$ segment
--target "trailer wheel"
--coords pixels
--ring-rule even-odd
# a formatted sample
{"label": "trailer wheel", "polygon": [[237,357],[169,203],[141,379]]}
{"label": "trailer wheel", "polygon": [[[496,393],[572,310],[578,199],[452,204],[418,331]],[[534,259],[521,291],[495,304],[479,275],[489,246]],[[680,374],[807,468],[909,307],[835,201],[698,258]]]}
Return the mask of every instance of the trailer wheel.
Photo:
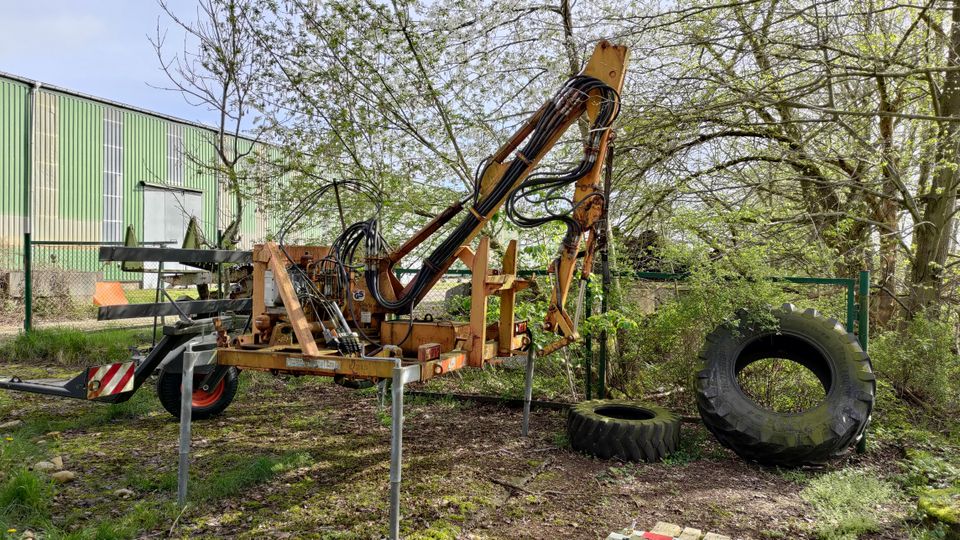
{"label": "trailer wheel", "polygon": [[[217,385],[208,392],[198,388],[207,374],[195,374],[192,402],[192,419],[197,420],[207,419],[222,413],[233,400],[239,387],[239,371],[234,367],[230,367]],[[162,371],[159,376],[157,383],[157,395],[165,410],[179,420],[181,409],[181,388],[182,374]]]}
{"label": "trailer wheel", "polygon": [[592,400],[579,403],[570,409],[567,422],[568,438],[573,449],[606,459],[617,458],[627,461],[659,461],[678,447],[681,417],[660,407],[623,400]]}
{"label": "trailer wheel", "polygon": [[[721,325],[709,335],[700,357],[702,365],[697,377],[697,404],[703,422],[721,444],[731,449],[743,458],[765,464],[791,466],[821,462],[844,451],[860,437],[868,422],[873,407],[876,383],[869,358],[861,348],[855,336],[849,333],[834,319],[826,319],[812,309],[801,312],[789,303],[773,313],[779,322],[779,330],[764,329],[750,323],[742,313],[738,325]],[[785,359],[799,364],[812,372],[824,389],[824,398],[798,412],[778,412],[762,406],[748,396],[738,381],[738,374],[751,364],[763,359]]]}

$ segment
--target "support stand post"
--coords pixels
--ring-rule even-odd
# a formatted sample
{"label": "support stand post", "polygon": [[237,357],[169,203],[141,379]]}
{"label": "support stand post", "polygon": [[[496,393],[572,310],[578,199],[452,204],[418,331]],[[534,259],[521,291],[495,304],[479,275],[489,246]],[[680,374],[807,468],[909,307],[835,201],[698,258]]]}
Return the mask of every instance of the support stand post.
{"label": "support stand post", "polygon": [[529,420],[532,396],[532,386],[534,370],[535,354],[535,346],[531,339],[528,351],[525,373],[524,403],[522,425],[522,437],[528,437],[529,429]]}
{"label": "support stand post", "polygon": [[400,491],[402,476],[402,442],[403,416],[404,388],[406,383],[419,380],[420,376],[420,365],[402,366],[393,367],[392,376],[391,445],[390,475],[389,540],[400,540]]}
{"label": "support stand post", "polygon": [[178,482],[178,505],[181,509],[186,505],[189,476],[189,470],[192,409],[193,375],[197,353],[193,352],[193,343],[189,343],[183,355],[183,368],[181,390],[180,428],[179,443]]}

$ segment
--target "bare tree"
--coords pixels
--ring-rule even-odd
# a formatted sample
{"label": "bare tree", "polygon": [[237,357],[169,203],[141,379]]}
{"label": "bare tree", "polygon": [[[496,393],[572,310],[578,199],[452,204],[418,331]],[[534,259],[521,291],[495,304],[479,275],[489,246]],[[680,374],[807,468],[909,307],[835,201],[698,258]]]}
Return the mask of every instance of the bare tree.
{"label": "bare tree", "polygon": [[[189,104],[215,112],[217,116],[216,134],[210,140],[215,150],[215,161],[211,162],[198,155],[187,152],[187,158],[194,166],[214,174],[226,187],[234,201],[232,222],[239,223],[242,218],[245,197],[252,186],[254,152],[260,137],[258,133],[249,134],[253,129],[251,115],[258,103],[258,89],[261,66],[253,37],[240,17],[258,17],[257,1],[249,0],[199,0],[195,19],[191,20],[173,11],[166,0],[157,1],[172,24],[183,32],[185,37],[182,49],[171,54],[166,53],[166,32],[158,21],[156,34],[151,40],[161,67],[172,85],[167,89],[180,92]],[[235,237],[225,240],[234,243],[239,241],[238,232]]]}

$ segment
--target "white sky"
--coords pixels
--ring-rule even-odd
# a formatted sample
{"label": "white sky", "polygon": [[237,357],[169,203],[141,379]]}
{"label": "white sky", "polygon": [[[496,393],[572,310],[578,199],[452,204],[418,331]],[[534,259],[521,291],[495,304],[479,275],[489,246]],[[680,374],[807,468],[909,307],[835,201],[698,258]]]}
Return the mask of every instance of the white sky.
{"label": "white sky", "polygon": [[[215,117],[212,113],[190,106],[180,94],[149,86],[167,86],[166,77],[161,71],[148,36],[154,36],[162,11],[154,0],[0,0],[0,70],[50,84],[193,121],[212,123]],[[195,0],[169,0],[174,11],[188,20],[195,19]],[[183,36],[170,30],[167,44],[172,52],[183,47]],[[160,22],[162,29],[171,25],[163,17]]]}

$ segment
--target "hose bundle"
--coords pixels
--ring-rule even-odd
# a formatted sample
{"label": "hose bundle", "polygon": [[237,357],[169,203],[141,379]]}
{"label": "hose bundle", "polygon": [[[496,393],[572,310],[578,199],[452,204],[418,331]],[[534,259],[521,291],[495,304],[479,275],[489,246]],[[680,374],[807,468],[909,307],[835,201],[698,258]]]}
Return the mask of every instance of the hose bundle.
{"label": "hose bundle", "polygon": [[[438,275],[444,270],[459,248],[482,223],[479,216],[487,216],[508,198],[507,215],[522,227],[533,227],[549,221],[560,220],[567,224],[567,243],[579,233],[579,225],[568,215],[574,208],[562,214],[552,213],[545,217],[533,218],[522,215],[516,208],[518,198],[532,200],[535,195],[545,193],[548,199],[556,199],[558,190],[575,182],[589,172],[597,161],[601,138],[614,120],[619,110],[619,96],[612,87],[593,77],[580,75],[570,78],[544,109],[535,126],[509,167],[487,196],[479,200],[475,189],[473,209],[427,258],[421,268],[395,301],[386,300],[380,293],[379,268],[365,267],[365,277],[369,290],[379,304],[396,313],[410,312]],[[526,175],[533,164],[528,157],[539,156],[569,125],[583,114],[592,91],[599,91],[600,97],[599,111],[591,126],[583,158],[573,170],[557,173],[543,173],[529,176],[515,189],[517,182]],[[385,251],[375,220],[363,223],[367,257],[383,255]],[[346,254],[352,255],[357,243]]]}

